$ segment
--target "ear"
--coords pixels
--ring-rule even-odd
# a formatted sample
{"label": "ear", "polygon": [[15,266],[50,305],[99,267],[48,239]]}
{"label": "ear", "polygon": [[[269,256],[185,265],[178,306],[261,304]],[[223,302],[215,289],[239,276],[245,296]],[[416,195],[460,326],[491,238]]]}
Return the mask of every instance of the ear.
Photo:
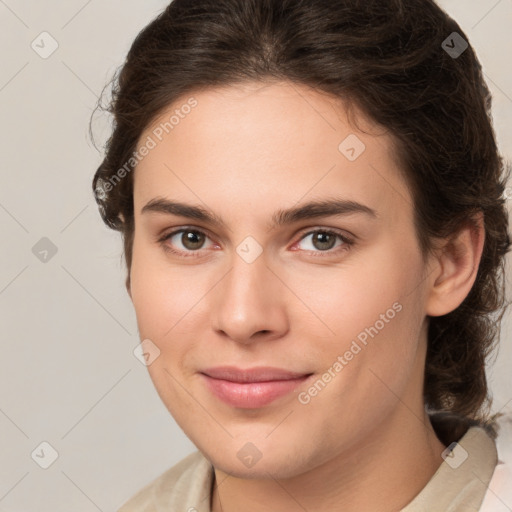
{"label": "ear", "polygon": [[441,316],[449,313],[456,309],[466,298],[475,282],[482,254],[485,237],[484,216],[482,211],[471,218],[467,225],[456,234],[443,242],[437,253],[434,264],[434,270],[431,275],[431,283],[426,305],[426,314],[430,316]]}

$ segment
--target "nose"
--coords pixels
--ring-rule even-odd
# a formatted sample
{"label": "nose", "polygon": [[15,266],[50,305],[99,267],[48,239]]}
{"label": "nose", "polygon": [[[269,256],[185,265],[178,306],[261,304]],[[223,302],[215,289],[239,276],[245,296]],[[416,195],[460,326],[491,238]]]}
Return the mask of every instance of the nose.
{"label": "nose", "polygon": [[249,263],[235,254],[232,261],[232,267],[214,289],[215,293],[210,294],[212,317],[212,327],[215,332],[240,344],[251,344],[258,340],[272,340],[283,336],[289,329],[288,317],[286,304],[287,288],[278,277],[277,272],[269,267],[264,252],[254,261]]}

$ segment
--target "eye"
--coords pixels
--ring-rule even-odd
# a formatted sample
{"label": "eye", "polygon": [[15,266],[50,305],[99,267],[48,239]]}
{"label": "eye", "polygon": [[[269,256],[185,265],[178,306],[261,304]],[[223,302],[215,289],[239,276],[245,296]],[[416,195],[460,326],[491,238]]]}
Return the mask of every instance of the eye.
{"label": "eye", "polygon": [[[204,231],[198,229],[185,227],[166,234],[158,240],[165,251],[185,257],[196,257],[201,256],[201,250],[206,249],[204,246],[209,237]],[[344,235],[337,231],[330,229],[317,229],[307,233],[292,247],[295,247],[304,241],[311,237],[310,241],[303,250],[310,253],[314,256],[320,256],[336,254],[339,252],[348,250],[354,242]],[[336,245],[337,241],[341,242]],[[291,250],[298,250],[294,248]]]}
{"label": "eye", "polygon": [[182,229],[174,231],[163,236],[159,241],[165,250],[185,257],[195,257],[199,255],[199,251],[204,248],[205,240],[209,238],[203,231],[190,228],[182,228]]}
{"label": "eye", "polygon": [[[305,234],[298,243],[300,243],[310,238],[309,242],[305,244],[306,246],[304,250],[315,253],[326,253],[331,254],[346,250],[353,244],[352,240],[337,231],[329,229],[316,229],[318,230],[311,231]],[[314,254],[314,256],[322,256],[322,254]],[[336,243],[337,240],[341,241],[337,246]],[[336,247],[339,249],[331,250]]]}

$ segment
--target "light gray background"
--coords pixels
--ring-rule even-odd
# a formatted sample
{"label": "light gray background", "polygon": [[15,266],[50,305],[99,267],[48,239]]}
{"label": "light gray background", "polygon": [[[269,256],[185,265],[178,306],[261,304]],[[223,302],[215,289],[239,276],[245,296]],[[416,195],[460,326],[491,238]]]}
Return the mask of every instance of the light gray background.
{"label": "light gray background", "polygon": [[[79,512],[114,511],[137,490],[195,449],[171,418],[154,389],[145,368],[132,354],[139,341],[134,312],[125,288],[119,235],[102,225],[91,191],[91,179],[102,158],[88,139],[88,123],[98,95],[124,57],[136,34],[168,4],[162,0],[94,0],[44,1],[0,0],[0,82],[1,150],[0,225],[1,230],[0,273],[0,315],[2,354],[0,361],[0,511]],[[460,23],[480,57],[494,98],[494,119],[501,150],[508,159],[512,158],[512,74],[510,66],[512,51],[512,0],[444,0],[439,3]],[[509,373],[512,353],[510,313],[503,322],[501,351],[489,374],[495,399],[493,410],[512,410],[512,388]],[[46,471],[30,457],[43,440],[51,444],[60,456]],[[48,59],[41,58],[30,46],[44,30],[50,33],[60,46]],[[48,237],[59,251],[44,264],[32,253],[32,248],[42,237]],[[94,125],[99,144],[104,143],[109,121],[101,117]],[[50,452],[39,449],[40,461]]]}

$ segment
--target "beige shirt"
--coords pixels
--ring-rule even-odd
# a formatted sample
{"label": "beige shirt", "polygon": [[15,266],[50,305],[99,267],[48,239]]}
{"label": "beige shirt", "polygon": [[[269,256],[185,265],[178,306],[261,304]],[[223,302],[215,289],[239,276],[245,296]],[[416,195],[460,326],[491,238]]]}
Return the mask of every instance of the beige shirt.
{"label": "beige shirt", "polygon": [[[481,427],[471,427],[452,450],[450,455],[445,458],[432,478],[423,489],[401,512],[470,512],[479,510],[498,460],[495,443]],[[199,452],[194,452],[147,485],[120,508],[117,512],[211,512],[210,503],[214,474],[213,465]]]}

